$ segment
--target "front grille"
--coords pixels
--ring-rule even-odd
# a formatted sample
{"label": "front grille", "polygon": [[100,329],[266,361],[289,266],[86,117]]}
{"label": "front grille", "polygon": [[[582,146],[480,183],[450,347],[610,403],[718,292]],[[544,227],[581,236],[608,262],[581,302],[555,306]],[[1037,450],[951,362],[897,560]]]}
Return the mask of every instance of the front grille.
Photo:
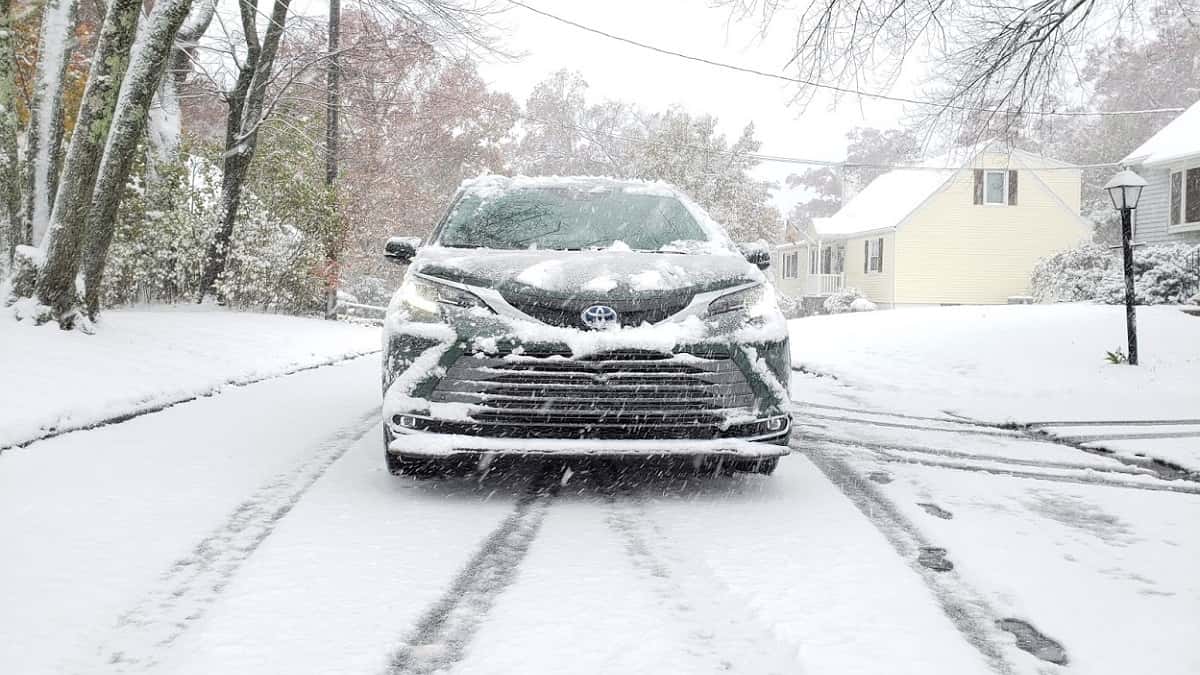
{"label": "front grille", "polygon": [[524,293],[517,291],[503,292],[504,299],[515,308],[543,323],[554,326],[587,329],[581,318],[584,310],[594,305],[603,305],[613,308],[618,314],[621,326],[626,327],[640,326],[644,323],[654,324],[660,322],[681,311],[692,301],[692,295],[685,293],[671,293],[635,300],[583,299],[575,297],[563,298],[549,297],[543,293]]}
{"label": "front grille", "polygon": [[466,354],[453,364],[431,394],[431,401],[471,404],[469,433],[488,436],[543,438],[661,439],[670,438],[716,438],[732,435],[730,421],[746,422],[753,414],[755,395],[738,366],[725,355],[669,355],[638,351],[609,353],[579,360],[560,354],[485,356]]}

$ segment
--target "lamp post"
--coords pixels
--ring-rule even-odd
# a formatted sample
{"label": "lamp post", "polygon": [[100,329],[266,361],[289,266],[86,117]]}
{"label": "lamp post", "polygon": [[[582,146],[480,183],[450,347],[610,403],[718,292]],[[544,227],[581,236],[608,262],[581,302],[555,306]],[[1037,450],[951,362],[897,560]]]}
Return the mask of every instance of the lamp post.
{"label": "lamp post", "polygon": [[1145,180],[1131,170],[1124,169],[1109,180],[1105,187],[1115,208],[1121,213],[1122,223],[1122,244],[1125,287],[1125,297],[1128,349],[1128,363],[1132,365],[1138,364],[1132,246],[1132,212],[1137,206],[1142,190],[1147,184]]}

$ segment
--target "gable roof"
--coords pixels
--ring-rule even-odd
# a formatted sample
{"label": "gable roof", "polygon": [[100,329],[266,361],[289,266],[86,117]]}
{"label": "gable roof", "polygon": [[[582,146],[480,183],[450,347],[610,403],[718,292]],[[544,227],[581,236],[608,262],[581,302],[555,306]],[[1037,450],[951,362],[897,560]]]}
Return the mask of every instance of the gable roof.
{"label": "gable roof", "polygon": [[[997,142],[987,142],[966,148],[959,148],[905,168],[894,169],[878,177],[853,197],[834,216],[814,220],[814,226],[820,236],[843,237],[871,232],[895,229],[935,194],[945,187],[960,170],[971,168],[987,168],[976,162],[982,154],[997,147]],[[1005,149],[1010,157],[1010,167],[1029,167],[1032,159],[1034,165],[1073,169],[1073,165],[1018,149]]]}
{"label": "gable roof", "polygon": [[832,216],[814,220],[814,227],[821,236],[843,236],[884,229],[893,228],[930,197],[957,172],[953,169],[934,169],[915,168],[892,170],[876,178]]}
{"label": "gable roof", "polygon": [[1186,110],[1123,159],[1122,164],[1156,165],[1195,155],[1200,155],[1200,100]]}

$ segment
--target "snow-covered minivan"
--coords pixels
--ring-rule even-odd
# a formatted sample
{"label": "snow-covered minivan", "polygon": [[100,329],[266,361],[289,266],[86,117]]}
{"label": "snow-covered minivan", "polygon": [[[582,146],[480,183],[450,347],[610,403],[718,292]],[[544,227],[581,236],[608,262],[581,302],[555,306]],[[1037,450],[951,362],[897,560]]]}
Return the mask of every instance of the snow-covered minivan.
{"label": "snow-covered minivan", "polygon": [[486,176],[465,182],[424,246],[416,239],[394,238],[387,242],[385,256],[408,267],[404,281],[390,303],[384,329],[383,408],[386,463],[392,474],[428,475],[472,468],[481,458],[499,455],[688,457],[699,466],[770,474],[787,450],[791,424],[787,390],[790,368],[787,328],[764,270],[770,261],[764,248],[737,247],[701,207],[667,184],[592,178],[538,178]]}

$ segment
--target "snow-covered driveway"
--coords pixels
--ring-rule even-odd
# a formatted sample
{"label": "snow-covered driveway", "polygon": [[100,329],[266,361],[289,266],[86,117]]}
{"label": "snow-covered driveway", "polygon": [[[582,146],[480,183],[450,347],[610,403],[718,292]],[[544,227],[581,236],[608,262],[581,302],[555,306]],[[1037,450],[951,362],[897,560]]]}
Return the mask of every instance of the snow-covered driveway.
{"label": "snow-covered driveway", "polygon": [[318,673],[452,672],[875,672],[882,661],[895,662],[894,672],[984,672],[986,659],[967,642],[919,577],[873,524],[802,456],[790,457],[776,476],[709,479],[679,477],[631,481],[600,465],[564,481],[557,467],[531,467],[481,480],[419,482],[391,477],[382,467],[376,359],[369,357],[227,391],[119,424],[51,439],[0,454],[0,538],[9,547],[0,562],[1,634],[0,672]]}
{"label": "snow-covered driveway", "polygon": [[1200,484],[1025,433],[864,401],[861,389],[832,378],[796,374],[798,426],[793,448],[774,476],[700,477],[677,473],[651,476],[602,464],[564,466],[533,464],[479,479],[420,481],[392,477],[383,469],[376,356],[369,356],[235,388],[120,423],[42,440],[0,454],[0,665],[3,673],[631,673],[987,673],[1186,673],[1200,671],[1200,582],[1194,567],[1200,556]]}

